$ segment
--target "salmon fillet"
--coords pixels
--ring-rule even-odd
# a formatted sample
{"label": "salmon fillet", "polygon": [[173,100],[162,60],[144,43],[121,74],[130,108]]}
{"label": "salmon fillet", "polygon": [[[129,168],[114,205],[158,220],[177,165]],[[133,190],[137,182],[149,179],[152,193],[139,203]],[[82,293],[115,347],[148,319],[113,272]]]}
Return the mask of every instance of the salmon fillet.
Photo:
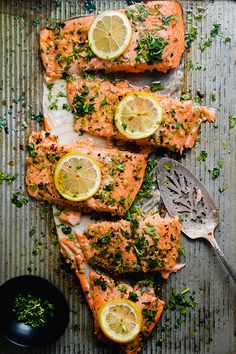
{"label": "salmon fillet", "polygon": [[162,218],[158,214],[154,215],[150,215],[138,221],[138,225],[133,225],[130,221],[122,220],[114,222],[101,222],[87,225],[86,232],[82,235],[77,235],[78,241],[86,259],[90,264],[94,264],[103,268],[114,274],[119,274],[133,272],[138,272],[159,271],[165,279],[168,278],[169,274],[175,266],[179,254],[180,238],[180,221],[176,218]]}
{"label": "salmon fillet", "polygon": [[181,5],[176,1],[150,1],[146,3],[133,5],[124,9],[119,10],[127,15],[131,23],[133,32],[131,42],[124,54],[114,60],[103,60],[96,57],[91,50],[88,43],[88,31],[90,26],[94,19],[94,16],[76,18],[60,23],[52,25],[40,31],[40,46],[42,61],[46,71],[46,82],[52,82],[60,78],[70,79],[70,75],[79,73],[85,70],[104,70],[107,72],[117,71],[136,72],[151,71],[155,69],[161,72],[166,72],[171,69],[176,68],[180,63],[184,48],[184,29]]}
{"label": "salmon fillet", "polygon": [[122,345],[122,348],[126,354],[135,354],[141,351],[141,344],[151,333],[159,319],[164,309],[164,302],[156,297],[154,289],[151,285],[143,287],[139,284],[132,286],[125,282],[114,280],[100,271],[98,272],[87,263],[79,243],[76,242],[76,236],[72,241],[72,237],[68,238],[59,231],[59,242],[62,254],[72,266],[79,280],[86,299],[94,317],[95,331],[101,340],[108,341],[107,339],[100,329],[97,317],[99,308],[107,301],[118,298],[134,299],[136,304],[140,309],[143,315],[143,319],[140,333],[136,339],[129,343]]}
{"label": "salmon fillet", "polygon": [[[96,79],[88,76],[86,79],[80,78],[74,82],[67,84],[67,97],[69,102],[73,109],[75,120],[74,126],[75,130],[85,132],[95,136],[99,136],[121,140],[128,140],[125,136],[120,134],[114,123],[114,116],[117,105],[121,99],[129,93],[134,92],[143,91],[150,92],[150,87],[145,87],[141,88],[130,85],[127,81],[120,81],[113,83],[107,80]],[[204,107],[198,106],[190,100],[186,101],[180,101],[167,96],[163,96],[154,92],[152,94],[158,99],[162,106],[163,110],[163,120],[158,131],[148,138],[136,140],[138,144],[157,147],[165,147],[173,151],[181,151],[185,148],[193,148],[201,123],[205,121],[214,121],[215,117],[215,111]]]}
{"label": "salmon fillet", "polygon": [[[27,167],[25,180],[28,193],[33,197],[41,201],[47,201],[52,204],[76,207],[80,209],[99,211],[106,211],[114,214],[121,215],[130,207],[134,200],[136,195],[140,188],[143,180],[147,162],[146,160],[147,156],[144,154],[133,153],[112,148],[108,149],[95,148],[89,139],[80,141],[69,145],[65,145],[59,144],[56,136],[52,136],[49,132],[40,131],[31,134],[28,145],[31,157],[27,158]],[[56,163],[61,157],[70,152],[81,152],[91,155],[99,164],[102,175],[102,181],[98,192],[91,198],[82,202],[74,202],[67,200],[60,195],[55,186],[54,181],[54,172]]]}

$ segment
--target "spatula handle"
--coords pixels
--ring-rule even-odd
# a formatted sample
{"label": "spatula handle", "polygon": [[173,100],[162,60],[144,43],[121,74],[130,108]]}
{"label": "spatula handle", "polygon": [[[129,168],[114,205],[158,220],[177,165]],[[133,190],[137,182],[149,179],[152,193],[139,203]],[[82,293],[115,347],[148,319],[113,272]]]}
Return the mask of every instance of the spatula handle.
{"label": "spatula handle", "polygon": [[223,264],[224,264],[230,275],[236,284],[236,272],[230,264],[226,258],[223,252],[220,248],[213,235],[206,238],[210,242],[217,254],[220,258]]}

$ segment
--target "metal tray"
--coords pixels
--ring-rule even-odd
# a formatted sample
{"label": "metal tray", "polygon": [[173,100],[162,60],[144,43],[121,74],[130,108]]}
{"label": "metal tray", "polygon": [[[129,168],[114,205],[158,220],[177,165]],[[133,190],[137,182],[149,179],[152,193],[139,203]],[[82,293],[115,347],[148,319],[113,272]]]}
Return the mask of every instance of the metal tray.
{"label": "metal tray", "polygon": [[[25,147],[29,132],[42,128],[29,118],[30,114],[38,115],[42,110],[42,67],[39,54],[38,37],[40,27],[45,25],[47,19],[62,20],[86,14],[83,1],[69,0],[31,0],[1,0],[0,5],[1,15],[0,19],[1,77],[1,112],[0,117],[7,120],[7,127],[0,132],[1,164],[0,170],[19,175],[10,186],[4,182],[0,187],[1,213],[0,250],[0,284],[13,276],[32,273],[44,276],[58,285],[70,302],[71,310],[70,325],[63,336],[53,345],[44,349],[30,351],[34,353],[47,353],[112,354],[117,353],[116,347],[99,343],[93,333],[92,318],[76,279],[61,257],[56,244],[50,208],[40,206],[37,202],[31,199],[22,208],[18,208],[10,201],[15,190],[24,190]],[[236,1],[181,1],[186,16],[187,10],[192,10],[192,15],[202,13],[202,22],[198,22],[198,37],[192,47],[190,58],[194,64],[202,64],[203,70],[188,71],[185,84],[193,98],[199,90],[204,95],[203,104],[219,108],[217,123],[218,129],[209,124],[201,126],[200,139],[193,150],[185,152],[181,160],[194,173],[199,177],[215,199],[220,211],[221,222],[216,234],[216,238],[232,264],[236,269],[236,210],[235,206],[236,194],[236,128],[229,129],[229,115],[236,112],[236,67],[235,63],[236,55]],[[143,353],[188,354],[197,353],[232,354],[236,352],[235,322],[236,314],[236,289],[223,267],[204,241],[191,241],[183,237],[183,244],[186,250],[187,267],[177,274],[172,276],[164,286],[163,296],[168,298],[173,287],[178,292],[187,285],[194,292],[198,304],[196,310],[190,312],[185,322],[179,329],[175,328],[177,316],[172,312],[165,311],[162,318],[152,336],[143,347]],[[213,23],[220,23],[222,36],[215,39],[211,47],[201,53],[198,48],[200,42],[208,37]],[[127,6],[126,1],[102,1],[95,1],[96,11]],[[225,159],[220,177],[213,181],[207,169],[215,167],[219,158]],[[0,339],[0,353],[26,353],[26,350],[17,348]],[[208,151],[206,163],[196,160],[202,150]],[[172,330],[167,334],[160,329],[167,324],[167,319]],[[232,37],[231,43],[223,43],[226,36]],[[216,101],[211,100],[212,91],[216,91]],[[227,187],[224,193],[218,192],[221,186]],[[30,237],[29,231],[34,227],[36,232]],[[160,338],[165,340],[159,348]],[[203,13],[199,7],[207,8]],[[79,325],[77,330],[73,324]]]}

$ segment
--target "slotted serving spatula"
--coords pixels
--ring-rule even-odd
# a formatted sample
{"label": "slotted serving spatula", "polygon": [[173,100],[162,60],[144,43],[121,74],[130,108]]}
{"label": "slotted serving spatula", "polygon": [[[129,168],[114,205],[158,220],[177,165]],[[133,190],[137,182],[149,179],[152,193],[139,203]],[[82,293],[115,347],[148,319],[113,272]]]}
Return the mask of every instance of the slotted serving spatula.
{"label": "slotted serving spatula", "polygon": [[190,239],[204,238],[209,241],[225,266],[235,283],[236,283],[236,272],[229,263],[216,241],[214,237],[214,231],[219,222],[219,214],[213,200],[203,185],[191,172],[180,163],[170,158],[163,158],[158,162],[157,176],[160,192],[163,202],[170,216],[172,217],[177,215],[180,219],[182,223],[182,230]]}

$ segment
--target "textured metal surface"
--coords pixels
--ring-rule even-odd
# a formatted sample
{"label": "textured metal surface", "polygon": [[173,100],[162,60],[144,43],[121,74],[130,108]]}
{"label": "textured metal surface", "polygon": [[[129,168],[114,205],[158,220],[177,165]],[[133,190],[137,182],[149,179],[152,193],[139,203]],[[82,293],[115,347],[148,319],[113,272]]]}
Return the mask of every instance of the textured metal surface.
{"label": "textured metal surface", "polygon": [[[72,311],[70,325],[76,323],[80,328],[75,331],[69,326],[63,337],[50,347],[40,350],[32,350],[33,353],[51,353],[110,354],[117,353],[116,348],[99,343],[92,332],[92,318],[83,298],[77,281],[61,260],[57,246],[53,244],[54,235],[49,236],[50,224],[49,210],[43,213],[36,201],[30,200],[26,206],[17,209],[11,202],[12,193],[16,190],[24,189],[24,173],[25,145],[28,133],[40,127],[28,119],[29,113],[36,114],[42,111],[42,70],[38,50],[38,28],[35,20],[39,20],[41,26],[45,25],[47,18],[61,20],[85,14],[83,3],[79,1],[23,1],[2,0],[0,4],[1,14],[0,26],[1,50],[1,116],[7,119],[8,130],[0,133],[1,167],[5,172],[18,173],[17,179],[10,185],[0,184],[1,215],[0,234],[0,284],[11,277],[21,274],[28,274],[31,268],[33,274],[44,275],[60,287],[70,302]],[[204,103],[218,107],[218,129],[208,124],[202,126],[199,141],[194,149],[184,154],[182,162],[201,179],[219,207],[221,222],[216,232],[216,238],[232,264],[236,269],[236,158],[236,128],[229,129],[229,115],[236,112],[236,67],[235,63],[236,55],[235,45],[236,41],[236,1],[182,1],[184,10],[190,9],[197,14],[199,5],[206,7],[202,22],[198,24],[198,37],[191,52],[192,62],[201,64],[207,70],[192,71],[188,73],[186,84],[192,96],[199,90],[205,95]],[[236,314],[236,289],[220,262],[213,256],[212,251],[203,241],[193,241],[183,238],[186,254],[187,267],[176,275],[172,275],[166,286],[168,299],[172,286],[178,291],[187,285],[193,290],[198,303],[196,310],[189,315],[185,324],[179,329],[175,329],[176,315],[166,310],[158,327],[159,329],[168,318],[172,329],[168,335],[155,330],[153,335],[143,347],[143,353],[188,354],[194,353],[231,354],[236,352],[235,324]],[[203,54],[197,48],[202,39],[209,37],[211,26],[216,22],[222,25],[222,37],[217,37],[211,47],[206,49]],[[220,177],[213,182],[207,168],[213,168],[220,157],[224,159]],[[97,10],[120,7],[126,3],[122,1],[98,1]],[[21,353],[27,351],[12,346],[0,339],[0,353]],[[202,149],[208,151],[208,157],[205,163],[196,159]],[[41,252],[37,255],[33,254],[36,239],[42,243]],[[161,336],[165,341],[160,349],[156,344]],[[224,44],[225,36],[232,36],[232,43]],[[211,102],[211,92],[216,90],[216,102]],[[219,193],[218,189],[223,185],[227,187],[225,193]],[[31,238],[28,233],[35,225],[36,232]],[[223,141],[228,141],[228,148],[223,148]]]}

